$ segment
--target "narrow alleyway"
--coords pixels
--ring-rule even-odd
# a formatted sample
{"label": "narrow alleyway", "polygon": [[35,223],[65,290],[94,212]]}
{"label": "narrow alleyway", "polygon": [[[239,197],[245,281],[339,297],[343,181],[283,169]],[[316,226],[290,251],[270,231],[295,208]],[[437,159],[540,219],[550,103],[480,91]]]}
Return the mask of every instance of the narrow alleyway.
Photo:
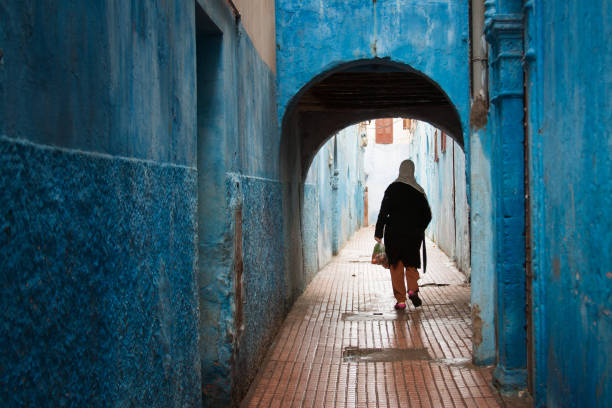
{"label": "narrow alleyway", "polygon": [[457,407],[496,407],[501,405],[494,389],[490,386],[491,370],[471,365],[470,289],[463,281],[463,275],[450,265],[446,256],[430,242],[428,249],[428,271],[421,281],[423,305],[418,311],[410,305],[406,312],[395,313],[389,272],[379,266],[370,264],[370,254],[373,244],[373,227],[358,231],[342,251],[315,278],[288,315],[249,393],[243,402],[244,407]]}

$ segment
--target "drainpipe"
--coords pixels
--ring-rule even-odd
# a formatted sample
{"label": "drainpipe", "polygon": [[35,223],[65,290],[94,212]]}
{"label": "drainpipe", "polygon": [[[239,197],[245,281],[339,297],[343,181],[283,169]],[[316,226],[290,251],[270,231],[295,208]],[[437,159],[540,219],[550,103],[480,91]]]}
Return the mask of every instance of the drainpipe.
{"label": "drainpipe", "polygon": [[[470,245],[470,255],[477,255],[469,260],[471,265],[476,261],[479,267],[484,265],[486,269],[478,269],[484,274],[473,280],[470,272],[472,311],[473,343],[473,362],[478,365],[490,365],[495,363],[496,355],[495,306],[495,287],[496,272],[494,268],[495,263],[489,264],[489,260],[485,260],[481,251],[495,251],[495,247],[490,243],[484,243],[479,236],[475,239],[480,240],[477,245],[472,239],[472,230],[481,231],[490,229],[492,234],[490,239],[494,238],[494,219],[476,221],[480,211],[489,215],[489,210],[479,208],[475,214],[468,206],[468,216],[470,220],[470,226],[468,234]],[[492,132],[479,131],[487,126],[489,105],[488,44],[484,33],[485,23],[485,4],[491,0],[470,0],[470,36],[471,99],[472,104],[470,114],[471,140],[488,140]],[[477,177],[477,163],[472,169],[470,155],[466,154],[466,168],[469,184],[467,192],[470,196],[470,206],[477,202],[476,194],[487,194],[481,189],[489,183]],[[472,188],[473,178],[476,188]],[[490,197],[480,197],[486,201]]]}
{"label": "drainpipe", "polygon": [[472,58],[471,63],[472,67],[472,106],[470,116],[470,123],[473,129],[479,129],[486,126],[489,101],[488,100],[488,46],[486,41],[484,32],[485,14],[485,0],[471,0],[471,10],[472,36],[471,40],[472,48]]}

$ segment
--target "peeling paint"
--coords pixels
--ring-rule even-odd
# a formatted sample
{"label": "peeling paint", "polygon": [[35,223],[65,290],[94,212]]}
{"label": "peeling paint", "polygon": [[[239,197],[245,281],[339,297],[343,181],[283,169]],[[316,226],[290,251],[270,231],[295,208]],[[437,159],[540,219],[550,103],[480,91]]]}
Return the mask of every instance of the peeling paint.
{"label": "peeling paint", "polygon": [[553,274],[556,279],[559,279],[561,274],[560,267],[560,262],[559,258],[554,258],[553,261]]}
{"label": "peeling paint", "polygon": [[473,130],[478,130],[483,128],[487,125],[488,117],[488,110],[489,110],[487,101],[481,96],[477,96],[474,100],[471,107],[470,116],[470,125]]}
{"label": "peeling paint", "polygon": [[482,342],[482,335],[483,321],[480,316],[480,308],[478,304],[472,304],[471,308],[472,318],[472,332],[473,330],[472,338],[475,346],[478,347]]}

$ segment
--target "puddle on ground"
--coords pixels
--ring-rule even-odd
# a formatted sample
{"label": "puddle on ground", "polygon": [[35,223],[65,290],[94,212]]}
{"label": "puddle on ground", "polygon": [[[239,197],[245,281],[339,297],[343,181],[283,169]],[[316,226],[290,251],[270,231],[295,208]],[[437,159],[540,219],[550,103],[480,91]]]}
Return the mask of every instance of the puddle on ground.
{"label": "puddle on ground", "polygon": [[343,313],[341,319],[344,321],[377,321],[400,320],[409,320],[409,313],[401,312],[393,312],[389,313],[379,312],[346,312],[348,313]]}
{"label": "puddle on ground", "polygon": [[472,362],[472,358],[448,358],[444,359],[436,359],[435,362],[443,365],[455,367],[474,368],[476,368],[475,367]]}
{"label": "puddle on ground", "polygon": [[383,362],[406,361],[430,361],[441,365],[453,367],[473,369],[477,368],[472,362],[472,358],[455,358],[433,359],[426,348],[410,348],[406,349],[390,348],[368,348],[346,347],[343,351],[343,362]]}
{"label": "puddle on ground", "polygon": [[429,361],[431,358],[426,348],[395,349],[391,348],[364,348],[346,347],[343,352],[343,358],[344,362],[388,362],[412,360],[424,360]]}

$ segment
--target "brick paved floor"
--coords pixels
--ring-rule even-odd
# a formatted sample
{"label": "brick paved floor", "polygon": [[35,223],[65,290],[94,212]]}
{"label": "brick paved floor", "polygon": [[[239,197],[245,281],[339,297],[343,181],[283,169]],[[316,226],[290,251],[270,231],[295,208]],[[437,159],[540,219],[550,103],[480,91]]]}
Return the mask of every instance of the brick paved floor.
{"label": "brick paved floor", "polygon": [[490,385],[491,373],[489,368],[474,367],[471,363],[471,341],[469,287],[463,283],[463,275],[450,264],[447,257],[430,242],[428,246],[428,271],[421,283],[422,307],[415,310],[410,303],[405,312],[395,312],[389,272],[381,267],[369,263],[373,243],[373,228],[364,228],[356,234],[343,250],[315,278],[295,304],[285,321],[256,379],[243,403],[243,407],[493,407],[502,406],[497,394]]}

